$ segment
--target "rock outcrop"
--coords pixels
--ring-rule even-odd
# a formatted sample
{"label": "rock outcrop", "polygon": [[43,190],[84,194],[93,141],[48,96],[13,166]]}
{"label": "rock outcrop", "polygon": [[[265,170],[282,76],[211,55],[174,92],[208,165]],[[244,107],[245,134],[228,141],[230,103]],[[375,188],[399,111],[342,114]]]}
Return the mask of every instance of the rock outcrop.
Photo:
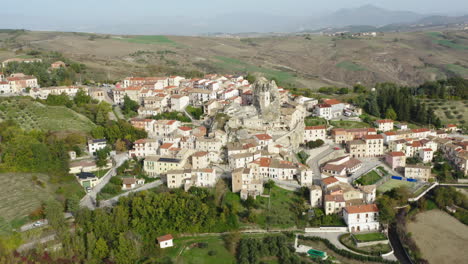
{"label": "rock outcrop", "polygon": [[261,77],[254,83],[252,88],[253,94],[253,104],[257,110],[259,114],[266,121],[273,121],[277,120],[280,116],[280,97],[277,85],[276,85],[275,81],[269,81],[265,78]]}

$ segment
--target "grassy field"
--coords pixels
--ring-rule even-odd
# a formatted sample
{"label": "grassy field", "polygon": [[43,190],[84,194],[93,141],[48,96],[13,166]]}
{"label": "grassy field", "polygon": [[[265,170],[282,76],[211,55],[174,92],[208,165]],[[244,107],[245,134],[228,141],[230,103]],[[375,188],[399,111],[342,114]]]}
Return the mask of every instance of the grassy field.
{"label": "grassy field", "polygon": [[352,235],[359,241],[364,242],[378,241],[383,240],[387,240],[387,238],[385,235],[385,234],[379,232],[375,232],[373,233],[355,234]]}
{"label": "grassy field", "polygon": [[30,98],[26,97],[21,98],[17,97],[11,98],[0,98],[0,121],[9,119],[13,120],[17,123],[24,129],[28,130],[33,129],[40,129],[48,131],[78,131],[89,132],[95,126],[93,122],[86,117],[75,112],[74,111],[62,106],[47,106],[34,101]]}
{"label": "grassy field", "polygon": [[[355,240],[351,237],[357,235],[345,234],[339,238],[340,242],[350,249],[357,252],[364,251],[368,253],[369,254],[379,254],[389,252],[393,249],[387,244],[379,244],[371,246],[359,247],[358,248],[355,242]],[[367,240],[369,241],[373,241],[384,240],[388,239],[384,236],[383,238],[377,238],[374,240]],[[377,233],[372,233],[375,234],[379,234]]]}
{"label": "grassy field", "polygon": [[233,58],[221,56],[215,56],[215,59],[219,61],[214,64],[219,68],[233,72],[258,72],[263,73],[266,77],[270,78],[274,78],[281,82],[285,82],[292,81],[295,77],[293,73],[286,71],[275,70],[261,67]]}
{"label": "grassy field", "polygon": [[75,194],[80,197],[85,193],[76,180],[70,176],[69,181],[51,184],[49,176],[43,174],[33,173],[0,173],[0,185],[4,187],[4,191],[0,192],[0,232],[7,232],[20,226],[26,222],[29,214],[47,200],[55,198],[57,194],[61,194],[65,197]]}
{"label": "grassy field", "polygon": [[465,263],[468,258],[468,252],[466,249],[466,243],[468,240],[468,227],[460,222],[456,219],[443,211],[437,210],[430,210],[416,215],[416,221],[407,223],[408,232],[411,232],[413,238],[420,249],[423,257],[429,261],[429,263]]}
{"label": "grassy field", "polygon": [[325,119],[316,117],[306,117],[304,121],[306,126],[314,126],[323,125],[327,125],[327,121]]}
{"label": "grassy field", "polygon": [[465,45],[456,43],[452,40],[446,38],[442,33],[438,32],[428,32],[427,35],[431,37],[433,42],[439,45],[450,48],[461,50],[468,50],[468,45]]}
{"label": "grassy field", "polygon": [[335,127],[338,128],[365,128],[372,127],[368,124],[363,122],[351,121],[330,121],[330,124]]}
{"label": "grassy field", "polygon": [[[235,257],[225,248],[224,243],[221,237],[217,236],[211,237],[187,237],[174,239],[174,247],[162,251],[166,251],[168,256],[170,256],[174,261],[174,263],[181,264],[196,264],[200,263],[213,264],[219,263],[220,260],[227,264],[232,263],[236,263]],[[206,243],[208,247],[202,248],[197,246],[198,243]],[[212,256],[208,255],[211,250],[212,252]]]}
{"label": "grassy field", "polygon": [[345,69],[351,71],[364,71],[368,70],[366,68],[355,63],[350,61],[343,61],[337,64],[336,63],[336,67]]}
{"label": "grassy field", "polygon": [[[293,201],[298,198],[294,192],[283,189],[276,186],[271,189],[270,198],[265,197],[258,197],[257,199],[259,204],[258,215],[258,221],[256,221],[259,226],[263,228],[267,227],[274,228],[287,228],[292,227],[296,225],[296,219],[292,211],[294,205]],[[270,199],[270,203],[268,200]]]}
{"label": "grassy field", "polygon": [[464,125],[468,124],[468,100],[456,100],[428,99],[424,101],[427,106],[431,107],[435,109],[435,113],[441,120],[443,124],[451,124],[449,123],[458,124],[464,124]]}
{"label": "grassy field", "polygon": [[[4,190],[0,193],[0,231],[7,231],[20,226],[24,223],[29,213],[30,213],[37,208],[44,202],[54,197],[54,187],[47,183],[49,179],[47,175],[40,174],[14,173],[0,173],[0,182],[1,186],[4,186]],[[37,180],[33,180],[33,176],[37,176]]]}
{"label": "grassy field", "polygon": [[382,193],[383,193],[392,189],[397,188],[403,186],[407,186],[405,187],[411,188],[416,184],[408,181],[390,179],[390,180],[381,185],[376,190]]}
{"label": "grassy field", "polygon": [[122,38],[113,38],[120,40],[132,43],[145,44],[168,44],[173,45],[177,43],[165,36],[159,35],[139,35],[141,36],[137,36]]}
{"label": "grassy field", "polygon": [[362,185],[370,185],[374,184],[381,179],[381,177],[377,172],[373,171],[370,172],[358,178],[355,182]]}
{"label": "grassy field", "polygon": [[453,64],[446,64],[445,67],[446,69],[455,73],[463,76],[468,74],[468,67],[466,67],[461,65]]}
{"label": "grassy field", "polygon": [[[326,252],[328,256],[337,261],[337,263],[356,264],[362,264],[363,262],[358,260],[347,258],[340,255],[339,255],[328,248],[324,243],[320,241],[300,240],[299,239],[299,244],[302,245],[306,245],[311,247],[316,250],[318,250]],[[377,264],[377,262],[364,262],[367,264]]]}

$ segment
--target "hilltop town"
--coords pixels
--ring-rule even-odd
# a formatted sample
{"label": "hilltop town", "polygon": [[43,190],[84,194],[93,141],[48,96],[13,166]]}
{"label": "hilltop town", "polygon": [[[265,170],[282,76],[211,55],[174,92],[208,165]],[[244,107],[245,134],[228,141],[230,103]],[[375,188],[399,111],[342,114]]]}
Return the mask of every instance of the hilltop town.
{"label": "hilltop town", "polygon": [[[128,77],[114,84],[93,86],[79,84],[62,86],[40,87],[37,77],[17,72],[7,76],[0,72],[0,96],[28,97],[39,102],[66,100],[77,103],[77,98],[89,98],[87,102],[104,103],[114,106],[106,118],[119,122],[119,133],[130,133],[114,137],[106,125],[92,130],[84,146],[68,150],[69,171],[86,193],[79,203],[80,207],[93,209],[117,206],[120,197],[154,188],[180,189],[186,192],[200,189],[215,190],[226,187],[245,207],[264,199],[272,200],[273,188],[288,192],[301,191],[305,195],[300,214],[312,221],[317,218],[315,225],[305,224],[305,233],[339,232],[357,235],[361,233],[383,235],[379,243],[388,244],[389,220],[389,205],[379,198],[386,192],[405,185],[405,202],[417,202],[438,185],[445,170],[438,165],[444,160],[455,170],[458,180],[468,176],[468,138],[455,123],[439,127],[410,124],[388,118],[364,118],[365,111],[359,105],[330,96],[315,98],[299,95],[277,85],[275,81],[259,76],[208,74],[200,78],[187,78],[183,76],[151,77]],[[168,234],[157,238],[161,247],[173,247],[173,235]],[[38,59],[10,59],[3,62],[3,68],[10,63],[38,63]],[[396,261],[392,248],[377,256],[387,261]],[[49,72],[67,68],[66,63],[59,61],[50,64]],[[255,219],[247,217],[250,224],[258,224]],[[317,213],[328,217],[318,218]],[[135,140],[129,134],[137,134]],[[452,206],[446,210],[458,210]],[[296,245],[298,252],[304,249]]]}

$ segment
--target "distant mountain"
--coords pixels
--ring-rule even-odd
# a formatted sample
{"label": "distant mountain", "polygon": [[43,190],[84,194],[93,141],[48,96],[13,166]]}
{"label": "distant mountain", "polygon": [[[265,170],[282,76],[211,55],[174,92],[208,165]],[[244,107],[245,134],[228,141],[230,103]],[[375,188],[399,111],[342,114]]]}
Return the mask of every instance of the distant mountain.
{"label": "distant mountain", "polygon": [[423,18],[424,15],[408,11],[394,11],[381,8],[371,5],[366,5],[356,8],[341,9],[329,15],[310,21],[309,26],[312,29],[320,27],[342,27],[354,25],[381,26],[389,24],[404,23],[416,21]]}
{"label": "distant mountain", "polygon": [[457,24],[464,23],[468,23],[468,15],[452,17],[450,16],[441,16],[436,15],[432,16],[428,16],[421,19],[414,23],[417,23],[415,24],[434,25]]}

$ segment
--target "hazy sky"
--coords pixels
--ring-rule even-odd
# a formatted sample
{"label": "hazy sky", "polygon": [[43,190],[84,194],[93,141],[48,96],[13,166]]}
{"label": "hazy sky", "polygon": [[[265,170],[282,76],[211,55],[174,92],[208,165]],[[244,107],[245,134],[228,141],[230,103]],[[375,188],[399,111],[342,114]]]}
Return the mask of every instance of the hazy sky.
{"label": "hazy sky", "polygon": [[468,0],[372,0],[328,0],[324,1],[310,0],[163,0],[44,0],[0,0],[1,7],[0,14],[19,14],[25,16],[40,16],[44,15],[70,19],[74,17],[94,19],[98,18],[119,17],[134,18],[143,16],[147,17],[176,15],[193,17],[216,15],[232,12],[244,11],[259,12],[270,14],[299,15],[317,14],[334,11],[341,8],[356,7],[367,4],[372,4],[377,6],[394,10],[406,10],[424,13],[444,13],[455,14],[468,13]]}

